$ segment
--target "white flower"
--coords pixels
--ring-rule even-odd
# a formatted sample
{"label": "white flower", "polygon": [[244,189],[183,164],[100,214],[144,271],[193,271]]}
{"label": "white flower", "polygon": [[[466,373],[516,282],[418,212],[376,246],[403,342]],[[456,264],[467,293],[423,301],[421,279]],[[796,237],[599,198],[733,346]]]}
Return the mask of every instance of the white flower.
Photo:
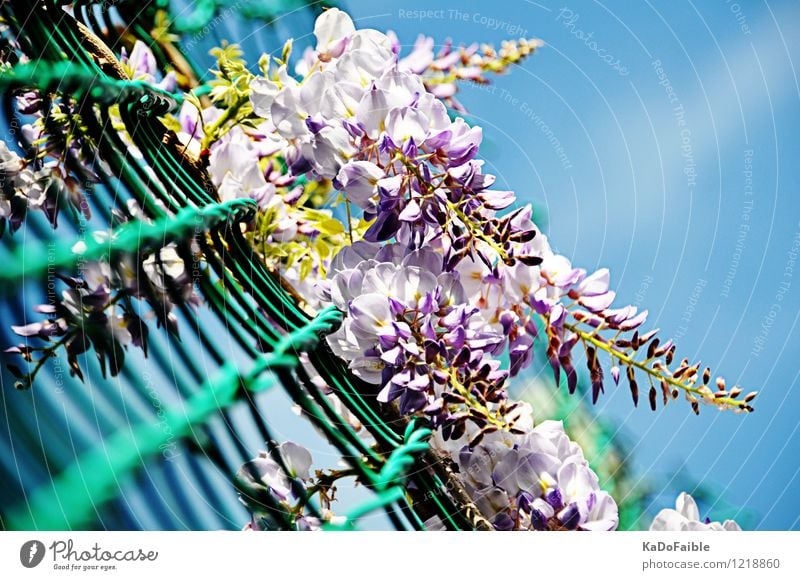
{"label": "white flower", "polygon": [[350,304],[349,316],[351,317],[351,326],[353,333],[359,344],[363,345],[365,350],[373,345],[376,341],[381,329],[389,325],[393,319],[386,296],[375,293],[367,293],[355,297]]}
{"label": "white flower", "polygon": [[159,252],[151,254],[142,263],[142,267],[146,275],[156,287],[163,291],[167,289],[167,279],[178,280],[185,272],[185,264],[178,254],[174,245],[171,244],[160,249]]}
{"label": "white flower", "polygon": [[0,218],[5,218],[11,215],[11,205],[9,200],[5,198],[5,197],[0,191]]}
{"label": "white flower", "polygon": [[335,7],[325,11],[317,18],[314,28],[314,34],[317,40],[317,51],[321,60],[326,61],[340,56],[344,50],[350,37],[355,31],[355,27],[349,15]]}
{"label": "white flower", "polygon": [[420,145],[426,138],[430,124],[424,113],[416,108],[408,107],[390,109],[386,123],[386,129],[389,136],[397,146],[401,146],[409,140],[413,140],[415,144]]}
{"label": "white flower", "polygon": [[553,447],[554,453],[563,463],[572,460],[585,461],[582,450],[579,445],[568,437],[564,430],[562,421],[548,420],[542,422],[532,430],[535,435],[547,440]]}
{"label": "white flower", "polygon": [[215,185],[219,186],[226,175],[230,173],[235,177],[241,179],[242,174],[253,166],[258,167],[258,158],[251,139],[238,125],[212,146],[209,161],[209,173]]}
{"label": "white flower", "polygon": [[370,161],[353,161],[342,167],[337,176],[337,182],[346,195],[347,199],[359,207],[365,209],[373,205],[371,198],[377,194],[377,184],[379,180],[385,177],[385,171]]}
{"label": "white flower", "polygon": [[124,59],[127,64],[135,80],[144,80],[150,82],[154,82],[157,69],[157,65],[155,57],[152,51],[144,42],[137,40],[135,43],[130,56]]}
{"label": "white flower", "polygon": [[616,529],[619,522],[618,509],[617,505],[613,498],[605,491],[597,491],[594,504],[590,510],[585,522],[581,524],[581,528],[588,531],[606,531]]}
{"label": "white flower", "polygon": [[10,150],[4,141],[0,141],[0,178],[14,177],[22,170],[23,164],[22,160],[15,152]]}
{"label": "white flower", "polygon": [[280,89],[280,85],[272,80],[262,77],[254,77],[250,84],[250,99],[254,112],[261,117],[266,118],[270,118],[272,105]]}
{"label": "white flower", "polygon": [[280,444],[278,448],[280,454],[291,476],[305,480],[309,478],[309,473],[312,462],[312,457],[309,451],[300,445],[291,441],[287,441]]}
{"label": "white flower", "polygon": [[359,85],[352,83],[343,81],[336,83],[327,89],[320,106],[320,113],[327,119],[349,119],[354,116],[364,93],[363,89]]}
{"label": "white flower", "polygon": [[691,495],[683,492],[677,497],[675,509],[663,509],[655,517],[650,527],[650,531],[741,531],[740,527],[734,520],[726,520],[722,523],[707,521],[701,521],[698,507]]}
{"label": "white flower", "polygon": [[376,140],[384,128],[385,119],[389,109],[387,92],[375,86],[365,92],[359,103],[355,113],[355,118],[359,122],[370,139]]}
{"label": "white flower", "polygon": [[[305,138],[309,136],[310,131],[306,123],[307,118],[319,113],[322,102],[327,90],[334,85],[334,79],[332,73],[324,71],[313,73],[300,84],[289,82],[276,94],[270,108],[271,118],[280,134],[287,139]],[[265,97],[265,101],[269,98]]]}
{"label": "white flower", "polygon": [[301,149],[302,153],[310,162],[314,170],[322,177],[333,180],[354,150],[348,133],[342,126],[337,127],[325,127],[316,134],[312,141],[304,143]]}
{"label": "white flower", "polygon": [[290,441],[286,441],[278,446],[278,451],[283,462],[289,471],[287,475],[269,453],[263,451],[254,459],[240,469],[237,475],[238,479],[252,487],[264,486],[282,500],[287,500],[292,490],[290,476],[305,480],[309,478],[309,472],[312,462],[312,457],[309,451],[300,445]]}
{"label": "white flower", "polygon": [[19,190],[18,194],[24,197],[29,208],[36,209],[42,208],[47,200],[46,190],[54,183],[59,184],[55,180],[55,175],[49,167],[44,167],[36,171],[24,170],[17,175],[16,185]]}
{"label": "white flower", "polygon": [[336,63],[334,74],[337,82],[348,82],[366,88],[395,62],[395,55],[390,51],[377,46],[369,49],[349,50]]}
{"label": "white flower", "polygon": [[[385,92],[391,108],[409,106],[416,102],[424,112],[433,108],[432,101],[439,102],[446,116],[446,107],[430,95],[426,90],[419,76],[397,71],[393,67],[384,72],[376,82],[376,86]],[[423,98],[427,99],[425,103],[418,102]],[[451,124],[448,117],[446,124]],[[427,98],[431,97],[431,102]]]}
{"label": "white flower", "polygon": [[351,35],[349,47],[350,51],[363,50],[382,56],[392,52],[392,44],[391,40],[386,34],[374,29],[360,29]]}
{"label": "white flower", "polygon": [[237,176],[230,172],[226,174],[218,188],[221,201],[227,201],[242,198],[247,198],[254,199],[262,210],[267,207],[274,196],[276,190],[275,185],[271,183],[267,183],[257,164],[253,164],[248,166]]}

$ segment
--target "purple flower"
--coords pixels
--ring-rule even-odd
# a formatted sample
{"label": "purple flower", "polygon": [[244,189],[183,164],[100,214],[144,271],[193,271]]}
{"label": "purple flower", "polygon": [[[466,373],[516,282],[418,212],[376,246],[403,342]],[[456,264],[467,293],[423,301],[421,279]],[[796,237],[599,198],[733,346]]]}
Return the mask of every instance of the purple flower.
{"label": "purple flower", "polygon": [[127,65],[131,70],[133,78],[153,82],[158,71],[155,57],[152,51],[144,42],[137,39],[129,57],[123,47],[121,57],[122,63]]}
{"label": "purple flower", "polygon": [[599,488],[597,477],[588,465],[579,447],[565,435],[561,422],[547,421],[521,435],[498,431],[486,436],[474,447],[457,447],[474,436],[468,432],[459,440],[447,442],[435,437],[433,441],[435,446],[448,454],[456,462],[460,479],[482,513],[499,529],[553,530],[610,530],[616,528],[618,520],[616,504],[610,496]]}
{"label": "purple flower", "polygon": [[337,176],[335,186],[345,192],[347,199],[362,209],[369,209],[374,208],[375,204],[372,199],[377,193],[378,182],[385,177],[384,171],[373,163],[366,161],[353,161],[342,167]]}

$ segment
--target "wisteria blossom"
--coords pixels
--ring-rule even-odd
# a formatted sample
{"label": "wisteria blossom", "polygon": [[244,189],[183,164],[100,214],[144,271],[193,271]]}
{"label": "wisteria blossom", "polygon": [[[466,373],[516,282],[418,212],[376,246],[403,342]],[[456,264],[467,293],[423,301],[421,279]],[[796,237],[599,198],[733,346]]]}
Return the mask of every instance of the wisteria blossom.
{"label": "wisteria blossom", "polygon": [[445,440],[441,437],[434,439],[434,446],[446,452],[455,464],[460,478],[481,512],[499,530],[571,530],[606,531],[615,529],[618,523],[617,505],[611,496],[600,488],[598,477],[589,466],[580,447],[565,434],[562,423],[557,421],[545,421],[533,428],[529,406],[522,406],[517,412],[522,416],[516,423],[519,434],[502,431],[496,431],[485,435],[477,444],[469,442],[470,432],[458,439]]}
{"label": "wisteria blossom", "polygon": [[698,507],[693,497],[686,492],[682,492],[677,498],[675,509],[662,509],[656,516],[650,526],[650,531],[741,531],[740,527],[734,520],[726,520],[722,522],[713,522],[708,518],[701,520]]}
{"label": "wisteria blossom", "polygon": [[[237,45],[225,45],[211,52],[218,59],[208,91],[186,92],[162,121],[217,201],[253,200],[254,214],[233,227],[306,314],[335,313],[337,322],[319,335],[319,345],[342,372],[368,391],[377,413],[389,410],[402,426],[423,426],[426,453],[450,469],[477,511],[497,530],[609,531],[620,525],[619,508],[561,421],[534,422],[532,407],[509,394],[512,381],[537,361],[552,370],[556,386],[577,394],[583,363],[592,404],[597,402],[611,381],[627,383],[634,406],[640,403],[640,382],[652,411],[683,395],[697,414],[701,404],[746,413],[756,395],[728,385],[700,363],[676,359],[676,344],[645,328],[648,311],[616,303],[608,268],[588,271],[573,264],[537,226],[535,210],[500,185],[480,156],[484,129],[467,121],[456,95],[460,82],[487,83],[489,73],[503,73],[542,45],[534,40],[506,41],[497,49],[483,45],[456,46],[420,36],[405,55],[395,34],[357,28],[347,13],[331,7],[316,18],[313,42],[298,60],[292,58],[292,42],[248,68]],[[8,350],[34,366],[28,373],[13,365],[20,387],[28,387],[43,363],[63,347],[73,375],[82,376],[77,357],[93,348],[104,370],[117,375],[129,345],[147,351],[149,318],[177,333],[175,306],[202,304],[186,264],[189,257],[201,262],[206,233],[199,231],[189,240],[84,263],[78,272],[58,273],[59,294],[35,310],[44,318],[11,327],[24,341]],[[0,234],[19,230],[28,211],[41,210],[54,228],[64,206],[91,217],[79,184],[97,181],[107,168],[95,165],[97,142],[79,130],[64,148],[51,143],[44,120],[69,118],[75,105],[68,99],[45,99],[34,91],[16,96],[17,111],[28,118],[18,152],[0,142]],[[312,470],[312,454],[298,443],[271,444],[240,469],[234,480],[251,517],[244,529],[318,529],[345,521],[330,510],[338,478],[353,477],[357,470]],[[304,374],[302,393],[336,414],[363,455],[350,463],[377,469],[390,463],[344,396],[307,354],[299,354],[282,372]],[[128,83],[175,94],[180,90],[177,72],[160,70],[156,52],[138,40],[118,55]],[[661,510],[650,530],[739,530],[736,522],[701,522],[695,500],[683,493],[674,510]],[[136,202],[113,212],[115,227],[132,221],[152,223]],[[135,162],[145,161],[113,106],[108,113]],[[357,482],[387,490],[391,484],[367,477]],[[93,232],[96,240],[111,239],[115,230]],[[83,240],[71,248],[77,257],[87,250]],[[425,522],[429,530],[443,526],[440,517]],[[298,414],[305,414],[305,401],[295,396]],[[159,179],[151,168],[142,167],[148,178]],[[219,285],[235,284],[234,272]]]}
{"label": "wisteria blossom", "polygon": [[175,71],[170,71],[162,76],[157,66],[156,59],[150,47],[138,39],[134,44],[129,56],[124,47],[122,48],[121,63],[126,69],[130,78],[153,84],[166,91],[175,91],[177,87],[177,81]]}
{"label": "wisteria blossom", "polygon": [[[503,341],[502,335],[492,332],[477,316],[479,309],[465,305],[465,292],[454,273],[442,272],[441,255],[425,248],[403,255],[401,247],[390,243],[379,250],[373,242],[358,242],[335,257],[330,270],[334,273],[329,285],[323,286],[323,298],[350,313],[342,327],[327,339],[335,354],[351,361],[350,367],[356,375],[369,382],[382,385],[378,400],[387,403],[399,398],[401,412],[407,414],[422,410],[433,417],[435,424],[444,423],[446,430],[463,428],[463,420],[470,416],[483,423],[491,419],[497,409],[505,406],[504,381],[508,375],[490,355]],[[375,259],[363,260],[359,254],[373,254]],[[451,405],[462,411],[453,413]]]}
{"label": "wisteria blossom", "polygon": [[[635,405],[639,399],[637,372],[644,372],[649,380],[648,400],[655,409],[659,390],[665,404],[683,391],[697,412],[700,401],[737,410],[749,410],[748,399],[736,401],[741,389],[711,391],[707,386],[711,373],[685,361],[669,370],[676,349],[671,341],[661,342],[654,332],[638,333],[648,314],[633,307],[612,307],[615,296],[606,268],[589,274],[552,250],[546,237],[535,226],[530,205],[511,210],[515,195],[494,188],[495,177],[484,173],[478,154],[483,132],[460,118],[450,119],[445,106],[412,67],[401,64],[390,38],[375,30],[356,30],[348,16],[334,9],[324,12],[317,22],[317,48],[302,79],[291,77],[283,63],[250,80],[250,102],[262,131],[272,126],[272,137],[251,133],[249,145],[236,127],[211,146],[210,170],[216,181],[222,183],[238,163],[248,165],[236,174],[254,176],[254,184],[220,188],[223,195],[260,197],[264,176],[251,171],[264,156],[255,150],[276,139],[284,143],[289,174],[328,180],[343,194],[349,217],[360,209],[363,228],[353,231],[354,218],[346,226],[352,242],[308,272],[317,278],[318,293],[308,302],[331,303],[347,313],[343,327],[327,339],[334,353],[348,361],[354,374],[381,387],[379,401],[398,401],[403,414],[424,413],[448,435],[460,436],[468,420],[488,430],[513,427],[504,417],[513,404],[507,401],[505,383],[532,363],[537,339],[546,344],[546,355],[558,383],[562,376],[570,393],[576,389],[579,374],[573,363],[573,349],[580,345],[586,354],[594,402],[604,390],[605,372],[598,356],[604,351],[611,359],[610,377],[617,383],[623,366]],[[510,363],[505,370],[498,361],[506,354]],[[635,357],[638,350],[648,351],[641,361]]]}
{"label": "wisteria blossom", "polygon": [[317,515],[310,514],[304,509],[302,501],[312,484],[311,466],[313,460],[310,452],[303,446],[291,441],[286,441],[277,446],[272,454],[263,450],[258,456],[241,467],[236,476],[237,486],[240,490],[240,499],[251,513],[251,519],[243,528],[248,531],[281,529],[280,520],[285,519],[290,520],[295,529],[302,531],[320,530],[323,523],[342,523],[342,517],[336,516],[328,509],[324,509]]}
{"label": "wisteria blossom", "polygon": [[[59,275],[59,281],[53,281],[50,302],[36,306],[35,311],[46,318],[22,325],[12,325],[12,331],[25,341],[4,350],[18,354],[35,366],[26,374],[15,366],[11,367],[19,388],[29,388],[45,362],[63,350],[72,375],[83,378],[79,357],[93,349],[103,373],[118,374],[125,360],[125,350],[130,345],[148,353],[149,320],[155,319],[158,324],[177,334],[178,320],[173,311],[176,305],[198,306],[200,301],[184,259],[173,242],[153,251],[133,253],[120,252],[113,262],[107,259],[83,261],[78,276]],[[123,223],[134,215],[146,221],[136,203],[130,203],[128,216],[118,214],[117,219]],[[71,248],[78,257],[86,251],[86,243],[82,239]],[[92,236],[96,242],[108,240],[109,231],[95,231]],[[64,286],[59,294],[55,290],[60,286]]]}
{"label": "wisteria blossom", "polygon": [[[60,162],[60,156],[48,157],[44,162],[23,157],[16,152],[9,149],[5,142],[0,142],[0,182],[3,186],[0,192],[0,236],[8,225],[11,232],[16,231],[22,224],[28,212],[41,211],[53,228],[57,226],[59,213],[63,208],[66,200],[73,209],[80,211],[88,218],[90,213],[77,181],[66,168],[69,164]],[[32,142],[38,142],[34,132],[39,130],[32,125],[25,125],[23,131],[31,134]],[[40,146],[47,151],[47,145],[44,141]]]}

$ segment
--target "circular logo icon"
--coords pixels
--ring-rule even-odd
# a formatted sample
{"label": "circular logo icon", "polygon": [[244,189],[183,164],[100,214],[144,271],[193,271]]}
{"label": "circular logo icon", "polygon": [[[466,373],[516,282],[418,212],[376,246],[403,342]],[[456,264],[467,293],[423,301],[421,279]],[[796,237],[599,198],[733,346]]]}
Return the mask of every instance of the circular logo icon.
{"label": "circular logo icon", "polygon": [[27,568],[33,568],[40,564],[44,557],[46,550],[44,545],[41,541],[35,540],[30,540],[23,544],[20,550],[20,560],[22,565]]}

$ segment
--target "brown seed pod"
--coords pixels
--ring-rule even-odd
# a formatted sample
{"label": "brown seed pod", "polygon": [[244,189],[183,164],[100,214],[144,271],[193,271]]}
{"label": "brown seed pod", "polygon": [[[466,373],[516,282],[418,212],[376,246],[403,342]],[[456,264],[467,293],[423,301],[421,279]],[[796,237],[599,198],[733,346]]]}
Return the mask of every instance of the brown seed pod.
{"label": "brown seed pod", "polygon": [[629,377],[629,385],[633,402],[634,403],[634,407],[638,407],[639,394],[638,385],[635,379]]}
{"label": "brown seed pod", "polygon": [[650,343],[648,347],[647,356],[648,360],[654,357],[656,352],[656,350],[659,344],[659,339],[655,337]]}

